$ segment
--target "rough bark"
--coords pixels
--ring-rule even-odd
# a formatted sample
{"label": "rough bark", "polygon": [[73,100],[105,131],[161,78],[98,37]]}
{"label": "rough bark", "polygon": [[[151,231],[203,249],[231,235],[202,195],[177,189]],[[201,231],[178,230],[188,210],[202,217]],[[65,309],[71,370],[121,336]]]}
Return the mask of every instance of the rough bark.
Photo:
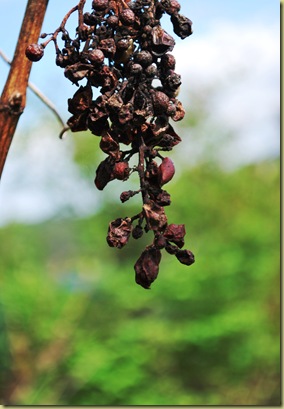
{"label": "rough bark", "polygon": [[29,44],[37,42],[39,37],[43,21],[49,0],[29,0],[26,9],[17,44],[13,60],[12,61],[8,77],[3,90],[0,101],[0,179],[2,174],[5,163],[17,125],[20,116],[23,112],[26,105],[26,92],[28,85],[28,81],[32,64],[25,56],[25,49]]}

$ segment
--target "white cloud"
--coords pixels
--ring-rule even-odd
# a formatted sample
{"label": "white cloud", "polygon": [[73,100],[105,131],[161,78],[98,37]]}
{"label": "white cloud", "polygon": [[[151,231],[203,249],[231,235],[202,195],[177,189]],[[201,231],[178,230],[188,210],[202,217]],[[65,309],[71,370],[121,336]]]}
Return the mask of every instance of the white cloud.
{"label": "white cloud", "polygon": [[[177,62],[177,71],[182,75],[187,92],[180,95],[185,104],[188,96],[194,109],[194,96],[202,95],[206,106],[207,117],[193,133],[194,141],[189,140],[188,144],[198,144],[198,133],[203,133],[211,129],[211,138],[214,138],[214,126],[216,131],[221,129],[233,135],[232,142],[219,149],[219,159],[225,163],[233,166],[267,157],[277,153],[279,146],[280,91],[280,46],[279,27],[266,27],[262,24],[233,25],[224,23],[219,25],[205,36],[194,39],[194,35],[183,43],[179,43],[175,50]],[[203,155],[199,145],[194,147]],[[191,105],[187,110],[190,117]]]}
{"label": "white cloud", "polygon": [[72,161],[72,150],[68,141],[62,141],[57,138],[55,133],[50,128],[36,131],[27,138],[23,136],[24,141],[16,141],[6,163],[0,186],[0,226],[10,221],[21,221],[32,223],[53,217],[61,213],[76,215],[84,215],[92,213],[97,206],[97,193],[92,180],[88,183],[81,177],[78,169]]}

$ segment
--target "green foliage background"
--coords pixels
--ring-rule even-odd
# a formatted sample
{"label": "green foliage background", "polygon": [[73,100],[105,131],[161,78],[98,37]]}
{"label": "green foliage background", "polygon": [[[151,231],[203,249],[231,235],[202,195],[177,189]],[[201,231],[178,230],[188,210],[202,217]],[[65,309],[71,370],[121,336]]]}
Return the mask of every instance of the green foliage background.
{"label": "green foliage background", "polygon": [[190,267],[183,266],[173,257],[163,253],[159,276],[149,292],[135,284],[133,266],[143,247],[152,240],[150,233],[140,241],[132,241],[124,250],[110,249],[105,240],[108,223],[116,217],[135,214],[137,210],[135,203],[115,204],[110,199],[96,215],[83,219],[52,220],[38,225],[9,225],[0,229],[1,289],[0,301],[1,403],[23,405],[280,405],[280,253],[279,164],[277,160],[244,167],[228,174],[222,171],[215,165],[208,163],[186,171],[168,185],[173,204],[167,210],[169,222],[187,224],[186,247],[192,250],[196,257],[196,263]]}

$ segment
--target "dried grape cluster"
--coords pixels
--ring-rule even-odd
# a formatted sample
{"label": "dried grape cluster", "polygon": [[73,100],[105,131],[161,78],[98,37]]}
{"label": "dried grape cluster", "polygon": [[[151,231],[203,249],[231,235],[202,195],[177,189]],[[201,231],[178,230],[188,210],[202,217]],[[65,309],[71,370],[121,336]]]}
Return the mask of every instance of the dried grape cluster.
{"label": "dried grape cluster", "polygon": [[[126,181],[132,173],[138,172],[140,183],[140,189],[136,191],[129,190],[121,193],[120,200],[124,203],[136,194],[141,193],[143,204],[141,212],[133,217],[118,218],[109,224],[107,239],[109,246],[120,249],[124,247],[131,236],[135,239],[140,238],[144,232],[152,231],[154,235],[153,243],[147,246],[135,264],[136,282],[145,288],[150,288],[151,283],[157,278],[162,249],[173,255],[183,264],[190,265],[194,262],[194,256],[191,251],[183,249],[184,244],[185,228],[183,224],[168,224],[164,208],[171,203],[170,194],[162,188],[174,177],[175,169],[172,160],[164,155],[182,140],[175,132],[169,120],[178,121],[184,118],[185,111],[177,96],[181,81],[180,75],[175,72],[175,59],[171,53],[175,44],[174,39],[161,26],[161,18],[166,12],[170,17],[174,33],[183,39],[192,33],[192,22],[180,13],[180,4],[175,0],[93,0],[91,12],[84,12],[85,0],[80,0],[78,4],[67,13],[58,29],[43,44],[32,44],[26,50],[26,56],[33,61],[38,61],[43,55],[44,49],[49,42],[53,41],[56,51],[56,64],[64,69],[64,76],[79,87],[73,97],[68,100],[68,110],[72,115],[67,123],[72,131],[83,131],[89,129],[93,134],[101,137],[100,148],[107,156],[99,165],[96,171],[95,186],[102,191],[108,183],[115,179]],[[75,36],[71,38],[65,27],[68,19],[73,12],[78,12],[78,25]],[[131,167],[129,161],[136,153],[138,157],[137,165]],[[60,50],[57,39],[60,33],[65,46]],[[93,88],[99,88],[100,94],[97,98],[93,98]],[[48,34],[42,34],[40,38],[47,38]],[[127,145],[127,149],[122,151],[122,145]],[[78,85],[84,79],[84,85]]]}

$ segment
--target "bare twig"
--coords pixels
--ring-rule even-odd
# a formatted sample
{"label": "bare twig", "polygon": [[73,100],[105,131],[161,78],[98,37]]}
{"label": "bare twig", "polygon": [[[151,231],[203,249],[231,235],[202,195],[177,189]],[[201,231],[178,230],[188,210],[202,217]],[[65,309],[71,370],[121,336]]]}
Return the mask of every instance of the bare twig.
{"label": "bare twig", "polygon": [[[42,42],[42,46],[45,48],[52,40],[55,44],[57,49],[57,38],[60,32],[64,33],[65,32],[66,32],[65,26],[70,16],[76,11],[77,11],[79,6],[77,5],[76,5],[65,15],[60,25],[51,36],[50,38],[43,43]],[[81,0],[84,1],[86,0]]]}
{"label": "bare twig", "polygon": [[67,125],[65,125],[59,135],[59,138],[62,139],[64,138],[66,132],[70,130],[70,127]]}
{"label": "bare twig", "polygon": [[0,178],[2,173],[10,147],[18,122],[20,116],[24,110],[26,103],[26,92],[28,85],[28,81],[32,64],[25,56],[25,50],[28,45],[32,43],[36,43],[39,37],[41,28],[48,4],[48,0],[28,0],[26,9],[16,48],[7,80],[2,93],[0,101]]}
{"label": "bare twig", "polygon": [[[54,104],[31,82],[28,82],[28,88],[53,112],[64,129],[66,127],[65,123],[58,112]],[[8,57],[4,54],[2,50],[0,50],[0,56],[7,64],[11,65],[11,62]]]}

